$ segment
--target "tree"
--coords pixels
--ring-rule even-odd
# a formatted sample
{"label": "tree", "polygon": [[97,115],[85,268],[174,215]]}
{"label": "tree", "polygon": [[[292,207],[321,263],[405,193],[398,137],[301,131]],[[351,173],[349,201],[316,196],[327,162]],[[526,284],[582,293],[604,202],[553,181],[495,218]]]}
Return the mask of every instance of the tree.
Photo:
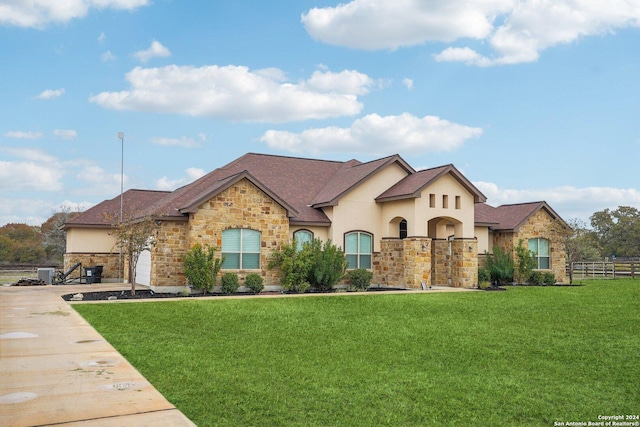
{"label": "tree", "polygon": [[576,218],[567,220],[568,227],[562,226],[558,223],[556,225],[556,230],[562,239],[563,247],[565,252],[566,260],[569,266],[569,283],[573,284],[573,263],[584,261],[596,261],[601,258],[599,253],[597,241],[595,233],[587,228],[587,224]]}
{"label": "tree", "polygon": [[635,257],[640,256],[640,211],[634,207],[624,206],[620,206],[612,211],[606,209],[596,212],[590,217],[591,225],[594,231],[603,256],[622,257]]}
{"label": "tree", "polygon": [[39,227],[20,223],[10,223],[0,227],[0,257],[0,261],[4,263],[35,264],[41,263],[45,261],[45,254],[40,245],[41,235]]}
{"label": "tree", "polygon": [[144,217],[116,223],[113,234],[116,240],[116,246],[121,249],[128,263],[128,279],[131,284],[131,295],[135,295],[135,279],[134,275],[140,254],[145,250],[150,250],[156,243],[156,233],[158,226],[152,216],[144,216]]}
{"label": "tree", "polygon": [[66,233],[63,228],[64,224],[75,216],[80,212],[72,212],[68,206],[63,206],[60,210],[53,212],[52,216],[40,226],[42,237],[42,247],[48,260],[54,262],[61,264],[66,248]]}

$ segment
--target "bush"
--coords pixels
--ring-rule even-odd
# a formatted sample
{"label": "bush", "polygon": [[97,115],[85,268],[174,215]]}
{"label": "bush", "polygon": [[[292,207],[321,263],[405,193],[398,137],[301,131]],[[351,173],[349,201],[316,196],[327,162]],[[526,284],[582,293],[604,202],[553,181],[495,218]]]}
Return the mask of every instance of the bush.
{"label": "bush", "polygon": [[528,280],[537,264],[534,252],[523,246],[523,240],[520,239],[516,248],[516,262],[514,276],[518,284],[522,284]]}
{"label": "bush", "polygon": [[215,287],[217,275],[225,258],[215,258],[215,252],[217,248],[207,245],[204,247],[199,244],[195,244],[186,254],[183,262],[186,277],[190,285],[197,289],[202,290],[205,294]]}
{"label": "bush", "polygon": [[284,289],[299,292],[304,292],[311,286],[321,290],[327,290],[332,288],[344,275],[346,268],[346,260],[343,252],[329,240],[323,245],[320,239],[314,239],[314,241],[304,244],[302,250],[297,250],[296,242],[283,244],[281,249],[273,253],[269,268],[278,268],[282,271],[281,284]]}
{"label": "bush", "polygon": [[551,286],[556,284],[555,276],[554,274],[550,272],[546,272],[543,276],[543,280],[544,284]]}
{"label": "bush", "polygon": [[322,244],[320,239],[315,239],[309,244],[304,244],[302,252],[310,251],[309,257],[313,260],[308,280],[310,284],[319,290],[330,290],[337,282],[343,278],[346,270],[346,260],[343,252],[329,240]]}
{"label": "bush", "polygon": [[373,277],[373,273],[365,269],[356,269],[350,270],[347,274],[347,278],[349,282],[350,287],[354,289],[359,291],[363,291],[368,288]]}
{"label": "bush", "polygon": [[529,281],[532,284],[536,285],[540,285],[544,283],[543,280],[543,274],[539,271],[533,271],[530,276]]}
{"label": "bush", "polygon": [[234,293],[238,290],[239,286],[239,282],[238,275],[235,273],[227,272],[222,276],[221,281],[221,286],[222,292],[226,294],[230,294]]}
{"label": "bush", "polygon": [[498,247],[494,247],[494,251],[493,255],[487,255],[486,266],[490,273],[491,280],[496,281],[500,284],[505,284],[513,281],[514,269],[514,263],[510,254],[502,250]]}
{"label": "bush", "polygon": [[263,280],[262,276],[257,273],[251,273],[246,276],[245,282],[245,286],[250,289],[253,294],[257,294],[261,292],[264,288],[263,284]]}
{"label": "bush", "polygon": [[478,282],[481,283],[486,282],[490,282],[491,280],[491,274],[489,270],[485,267],[482,267],[478,269]]}

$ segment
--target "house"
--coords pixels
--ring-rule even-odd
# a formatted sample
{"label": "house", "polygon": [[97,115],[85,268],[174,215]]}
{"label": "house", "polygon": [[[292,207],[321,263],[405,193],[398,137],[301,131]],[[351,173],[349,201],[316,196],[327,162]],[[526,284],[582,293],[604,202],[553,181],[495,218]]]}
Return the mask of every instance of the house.
{"label": "house", "polygon": [[[223,271],[237,272],[241,278],[254,271],[264,276],[266,286],[278,286],[278,272],[267,268],[271,253],[293,239],[302,242],[316,238],[330,240],[343,248],[350,268],[367,268],[374,273],[373,284],[419,288],[424,284],[476,287],[479,256],[497,246],[513,249],[516,239],[538,239],[539,248],[546,251],[543,241],[549,242],[547,256],[545,251],[539,258],[540,269],[553,271],[561,282],[564,278],[563,261],[557,239],[550,237],[551,223],[563,221],[546,203],[492,207],[486,204],[486,197],[451,164],[417,172],[397,154],[365,163],[354,160],[343,162],[249,153],[172,192],[129,190],[122,195],[127,212],[135,212],[136,217],[152,216],[158,226],[155,246],[140,258],[135,280],[158,292],[177,292],[186,285],[182,262],[184,255],[193,244],[208,244],[219,248],[217,253],[225,256]],[[65,225],[68,240],[65,267],[79,261],[104,265],[103,278],[118,278],[118,254],[109,232],[112,223],[105,219],[121,201],[119,196],[83,212]]]}

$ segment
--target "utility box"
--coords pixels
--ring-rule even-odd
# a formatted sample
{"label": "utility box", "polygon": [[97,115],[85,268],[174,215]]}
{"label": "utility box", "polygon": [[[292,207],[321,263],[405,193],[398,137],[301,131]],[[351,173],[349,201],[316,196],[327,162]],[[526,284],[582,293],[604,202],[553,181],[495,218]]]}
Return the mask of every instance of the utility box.
{"label": "utility box", "polygon": [[53,282],[55,274],[55,269],[53,268],[39,268],[37,269],[38,279],[48,285],[51,285]]}

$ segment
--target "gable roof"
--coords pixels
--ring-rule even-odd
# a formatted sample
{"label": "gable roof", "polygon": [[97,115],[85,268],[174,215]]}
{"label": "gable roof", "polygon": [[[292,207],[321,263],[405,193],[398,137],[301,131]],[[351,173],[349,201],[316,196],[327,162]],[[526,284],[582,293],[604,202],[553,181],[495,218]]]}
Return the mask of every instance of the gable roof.
{"label": "gable roof", "polygon": [[345,163],[342,162],[248,153],[230,163],[207,174],[192,183],[178,189],[148,208],[148,212],[167,217],[179,217],[192,210],[207,199],[229,187],[234,179],[241,176],[248,179],[284,207],[289,213],[293,220],[307,223],[330,224],[329,220],[323,212],[310,206],[314,197]]}
{"label": "gable roof", "polygon": [[566,225],[563,219],[544,201],[504,205],[497,207],[493,207],[483,203],[477,203],[475,206],[475,221],[476,225],[486,225],[497,231],[516,231],[533,215],[541,209],[545,210],[553,219],[559,220]]}
{"label": "gable roof", "polygon": [[446,174],[450,174],[468,191],[474,196],[474,202],[477,203],[486,201],[484,194],[479,190],[451,164],[423,170],[422,170],[407,176],[377,197],[376,201],[381,202],[420,197],[423,190],[438,179]]}
{"label": "gable roof", "polygon": [[[109,227],[120,219],[120,194],[112,199],[104,201],[92,207],[72,218],[63,225],[64,228],[75,227]],[[150,205],[170,194],[168,191],[161,191],[132,189],[125,191],[122,195],[122,199],[123,213],[125,217],[132,217],[144,211]]]}
{"label": "gable roof", "polygon": [[346,163],[337,172],[326,184],[314,199],[312,205],[314,208],[337,205],[338,201],[343,195],[374,174],[389,165],[395,163],[399,165],[409,174],[415,173],[414,169],[410,166],[398,155],[394,155],[365,163],[360,163],[354,160]]}

